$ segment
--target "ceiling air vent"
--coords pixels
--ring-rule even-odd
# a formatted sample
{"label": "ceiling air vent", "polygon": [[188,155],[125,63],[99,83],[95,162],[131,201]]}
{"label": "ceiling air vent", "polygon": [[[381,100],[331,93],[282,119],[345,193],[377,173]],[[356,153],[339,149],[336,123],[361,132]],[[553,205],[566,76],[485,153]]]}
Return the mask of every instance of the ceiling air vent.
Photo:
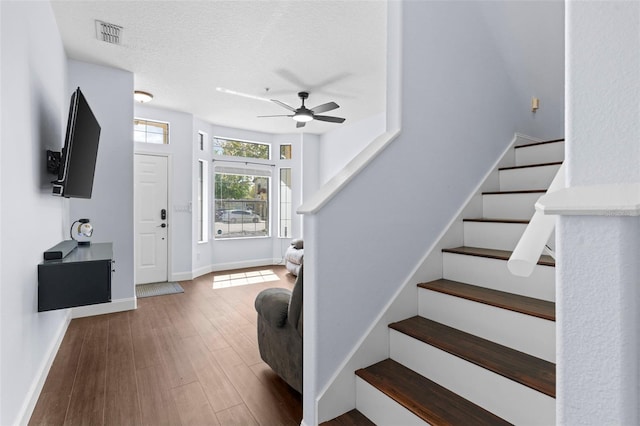
{"label": "ceiling air vent", "polygon": [[123,27],[102,21],[96,20],[96,37],[98,40],[113,44],[120,45],[122,44]]}

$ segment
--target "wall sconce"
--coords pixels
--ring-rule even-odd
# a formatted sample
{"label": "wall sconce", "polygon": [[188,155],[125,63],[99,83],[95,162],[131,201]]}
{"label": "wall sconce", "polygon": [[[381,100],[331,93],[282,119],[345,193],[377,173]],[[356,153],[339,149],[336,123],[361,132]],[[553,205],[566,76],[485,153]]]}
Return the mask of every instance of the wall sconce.
{"label": "wall sconce", "polygon": [[540,102],[539,98],[535,97],[533,97],[531,101],[531,109],[534,114],[538,110],[540,106]]}
{"label": "wall sconce", "polygon": [[72,239],[78,242],[78,245],[90,245],[90,238],[93,232],[93,228],[89,220],[91,219],[83,218],[75,221],[72,225],[70,231],[70,235]]}

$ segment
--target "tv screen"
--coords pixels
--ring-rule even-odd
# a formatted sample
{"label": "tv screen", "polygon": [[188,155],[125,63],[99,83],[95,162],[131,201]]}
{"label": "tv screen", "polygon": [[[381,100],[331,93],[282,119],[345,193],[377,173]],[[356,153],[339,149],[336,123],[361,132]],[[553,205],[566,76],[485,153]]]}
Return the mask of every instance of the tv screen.
{"label": "tv screen", "polygon": [[58,180],[53,182],[53,194],[69,198],[91,198],[99,140],[101,128],[79,87],[74,92],[71,97],[65,140],[60,159],[60,164],[58,174]]}

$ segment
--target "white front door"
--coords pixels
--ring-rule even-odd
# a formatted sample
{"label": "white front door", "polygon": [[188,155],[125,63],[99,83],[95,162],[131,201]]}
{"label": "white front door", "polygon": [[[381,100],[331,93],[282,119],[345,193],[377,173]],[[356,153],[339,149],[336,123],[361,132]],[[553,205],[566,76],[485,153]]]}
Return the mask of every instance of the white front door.
{"label": "white front door", "polygon": [[166,282],[168,275],[168,229],[169,223],[168,198],[168,162],[167,157],[151,155],[136,154],[134,166],[134,203],[136,284]]}

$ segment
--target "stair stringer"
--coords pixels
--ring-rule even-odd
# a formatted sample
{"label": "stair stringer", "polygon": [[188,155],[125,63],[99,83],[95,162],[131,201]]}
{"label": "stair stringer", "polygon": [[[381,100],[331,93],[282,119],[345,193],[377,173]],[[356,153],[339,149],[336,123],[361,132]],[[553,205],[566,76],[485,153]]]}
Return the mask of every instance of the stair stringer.
{"label": "stair stringer", "polygon": [[317,403],[318,420],[320,423],[334,418],[356,407],[356,378],[354,371],[390,357],[389,324],[418,314],[418,290],[416,283],[437,279],[443,277],[443,256],[442,249],[462,245],[463,241],[463,217],[481,217],[483,211],[482,192],[495,191],[499,189],[499,168],[515,166],[515,153],[513,148],[517,146],[542,141],[541,139],[515,133],[511,142],[495,162],[475,189],[469,196],[432,246],[428,250],[404,281],[390,301],[381,311],[376,320],[353,348],[327,385],[320,393]]}

